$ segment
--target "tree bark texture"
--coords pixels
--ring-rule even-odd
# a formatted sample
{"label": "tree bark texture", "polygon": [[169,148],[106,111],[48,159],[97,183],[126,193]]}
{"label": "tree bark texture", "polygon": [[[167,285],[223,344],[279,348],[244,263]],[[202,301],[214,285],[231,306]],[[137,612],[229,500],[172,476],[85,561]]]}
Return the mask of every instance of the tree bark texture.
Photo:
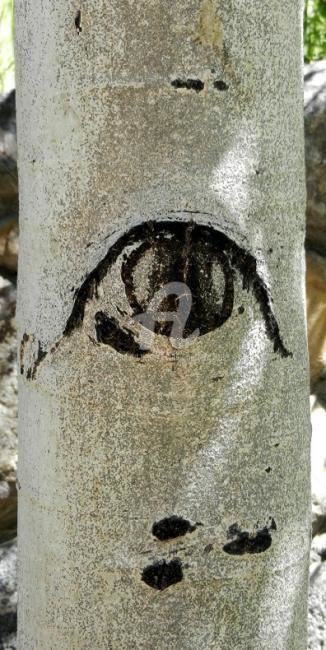
{"label": "tree bark texture", "polygon": [[21,235],[18,322],[21,341],[19,485],[20,582],[19,643],[20,650],[49,649],[249,649],[305,650],[308,551],[310,526],[308,373],[304,311],[304,183],[301,60],[301,2],[274,0],[139,0],[80,0],[16,0],[16,34]]}

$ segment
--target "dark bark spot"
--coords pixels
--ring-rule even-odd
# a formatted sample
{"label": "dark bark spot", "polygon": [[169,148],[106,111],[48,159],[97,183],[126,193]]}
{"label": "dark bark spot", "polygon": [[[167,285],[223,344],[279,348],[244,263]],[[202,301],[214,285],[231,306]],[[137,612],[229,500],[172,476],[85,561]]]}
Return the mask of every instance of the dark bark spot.
{"label": "dark bark spot", "polygon": [[229,85],[225,82],[222,80],[215,80],[213,86],[214,84],[214,88],[220,91],[225,91],[229,89]]}
{"label": "dark bark spot", "polygon": [[37,369],[46,356],[48,352],[44,350],[39,340],[38,342],[38,350],[37,354],[32,370],[31,379],[34,379],[36,375]]}
{"label": "dark bark spot", "polygon": [[26,343],[27,343],[29,339],[29,335],[25,332],[21,340],[20,347],[19,355],[20,365],[20,374],[24,375],[24,354]]}
{"label": "dark bark spot", "polygon": [[158,561],[144,568],[142,574],[142,579],[148,586],[161,591],[183,580],[182,563],[177,557],[168,562],[164,560]]}
{"label": "dark bark spot", "polygon": [[271,530],[276,530],[276,525],[274,519],[271,518],[271,522],[269,526],[265,526],[261,528],[258,528],[253,531],[243,530],[239,527],[237,523],[231,525],[228,530],[228,538],[233,540],[223,546],[223,550],[227,553],[231,555],[257,554],[264,552],[270,548],[272,541]]}
{"label": "dark bark spot", "polygon": [[[44,349],[40,341],[38,341],[37,346],[37,352],[36,356],[28,368],[26,374],[26,378],[29,380],[34,380],[36,376],[37,370],[40,365],[47,355],[48,351],[44,350]],[[33,337],[25,333],[24,334],[20,346],[20,373],[23,375],[25,371],[24,357],[26,344],[31,339],[33,339]]]}
{"label": "dark bark spot", "polygon": [[183,89],[194,90],[198,93],[204,89],[204,82],[198,79],[176,79],[171,82],[172,86],[177,89]]}
{"label": "dark bark spot", "polygon": [[270,522],[271,522],[269,526],[270,530],[272,530],[276,531],[277,529],[276,523],[274,519],[275,518],[270,517]]}
{"label": "dark bark spot", "polygon": [[139,346],[134,339],[131,332],[123,330],[115,318],[109,316],[103,312],[100,311],[95,314],[95,327],[98,342],[107,345],[119,350],[119,352],[132,354],[137,357],[141,357],[149,351],[146,350],[141,350]]}
{"label": "dark bark spot", "polygon": [[75,26],[77,33],[78,34],[80,34],[82,32],[81,21],[81,12],[82,11],[78,10],[75,17]]}
{"label": "dark bark spot", "polygon": [[159,521],[154,523],[152,529],[152,533],[155,537],[161,541],[165,541],[171,539],[185,535],[186,533],[190,533],[196,530],[197,525],[193,525],[187,520],[175,515],[171,515],[173,516],[164,518]]}
{"label": "dark bark spot", "polygon": [[[168,220],[142,223],[134,227],[120,237],[97,266],[87,277],[76,293],[74,305],[63,334],[68,335],[82,324],[86,304],[96,293],[99,285],[119,256],[129,247],[133,246],[132,251],[124,256],[121,268],[121,275],[128,300],[134,316],[145,313],[155,293],[170,282],[183,282],[190,288],[192,300],[191,309],[185,325],[183,334],[184,338],[199,330],[199,335],[203,335],[223,325],[233,312],[235,272],[242,276],[243,290],[252,291],[260,307],[268,338],[272,341],[274,351],[284,357],[292,356],[285,346],[281,338],[278,324],[272,309],[272,301],[264,282],[257,272],[256,259],[224,234],[207,225],[200,225],[193,222],[176,221]],[[126,353],[130,344],[130,353],[134,354],[136,344],[130,331],[126,334],[124,325],[119,324],[117,320],[107,315],[111,323],[110,327],[111,335],[99,334],[102,342],[106,341],[119,352]],[[149,255],[148,284],[148,294],[145,300],[143,292],[137,291],[136,271],[144,255]],[[178,308],[178,295],[168,295],[161,307],[161,311],[177,313]],[[169,337],[171,330],[171,319],[155,324],[155,332]],[[119,328],[121,332],[121,338],[117,333]],[[220,277],[217,285],[215,277]],[[242,313],[243,305],[238,312]]]}

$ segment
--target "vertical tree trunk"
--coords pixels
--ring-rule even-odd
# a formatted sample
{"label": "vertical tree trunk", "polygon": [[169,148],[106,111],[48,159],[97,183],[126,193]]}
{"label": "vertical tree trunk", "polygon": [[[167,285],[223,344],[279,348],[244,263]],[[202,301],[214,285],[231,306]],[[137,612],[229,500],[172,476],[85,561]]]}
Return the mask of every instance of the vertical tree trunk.
{"label": "vertical tree trunk", "polygon": [[16,0],[16,25],[21,234],[19,325],[21,342],[20,423],[20,579],[19,646],[21,650],[170,648],[305,650],[307,572],[310,522],[308,385],[303,293],[304,185],[301,70],[301,2],[243,0],[113,1]]}

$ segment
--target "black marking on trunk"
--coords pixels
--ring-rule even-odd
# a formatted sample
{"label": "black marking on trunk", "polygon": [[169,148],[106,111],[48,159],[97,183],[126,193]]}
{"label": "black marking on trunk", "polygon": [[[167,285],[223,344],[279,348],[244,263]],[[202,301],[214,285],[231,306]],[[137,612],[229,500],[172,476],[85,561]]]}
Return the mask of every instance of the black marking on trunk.
{"label": "black marking on trunk", "polygon": [[32,370],[31,379],[34,379],[38,368],[41,363],[46,356],[48,352],[44,350],[39,340],[38,342],[38,350],[37,354]]}
{"label": "black marking on trunk", "polygon": [[222,80],[215,80],[213,84],[215,89],[216,89],[220,91],[226,91],[229,89],[229,85],[225,82]]}
{"label": "black marking on trunk", "polygon": [[122,354],[127,353],[135,355],[134,356],[140,357],[149,352],[146,350],[141,350],[139,346],[134,339],[131,332],[123,330],[116,319],[107,315],[107,314],[99,310],[95,315],[97,341],[119,350]]}
{"label": "black marking on trunk", "polygon": [[[191,334],[194,329],[199,328],[201,336],[221,326],[232,314],[234,297],[234,272],[238,271],[243,277],[243,289],[252,292],[258,303],[265,323],[266,333],[273,344],[274,351],[284,358],[292,356],[285,346],[281,338],[278,325],[272,309],[272,302],[265,284],[258,274],[256,259],[224,234],[209,226],[200,225],[193,222],[169,221],[143,223],[134,227],[118,239],[95,269],[89,274],[76,294],[75,303],[64,330],[64,335],[68,335],[83,323],[85,305],[96,293],[97,287],[106,275],[113,264],[126,247],[135,244],[139,244],[124,261],[122,265],[121,276],[124,283],[127,297],[135,315],[147,308],[146,302],[137,299],[134,278],[134,272],[141,258],[149,249],[153,253],[155,263],[150,276],[150,300],[161,285],[172,281],[182,281],[187,283],[192,293],[192,309],[185,328],[184,335]],[[221,302],[213,291],[211,274],[212,260],[219,266],[224,276],[224,294]],[[170,329],[164,324],[157,330],[162,334],[169,335]],[[173,309],[176,305],[172,302],[168,307]]]}
{"label": "black marking on trunk", "polygon": [[[278,325],[272,310],[271,301],[266,285],[257,272],[256,259],[239,246],[223,233],[216,230],[210,226],[200,225],[193,222],[169,221],[156,221],[137,225],[121,236],[109,250],[106,256],[88,276],[76,293],[75,303],[64,330],[64,335],[68,335],[83,323],[85,304],[96,294],[97,288],[111,267],[125,248],[133,244],[139,244],[122,263],[121,275],[129,302],[135,315],[147,308],[146,302],[137,299],[133,276],[138,263],[147,250],[152,250],[155,262],[150,278],[150,300],[161,285],[173,281],[182,281],[187,283],[192,293],[192,308],[184,332],[185,337],[198,327],[201,336],[223,325],[232,313],[234,297],[234,270],[242,274],[244,290],[252,291],[259,305],[265,324],[267,335],[273,343],[274,351],[284,357],[292,356],[281,339]],[[219,265],[224,275],[225,288],[221,303],[212,288],[211,270],[213,259]],[[169,323],[158,327],[157,331],[168,336],[170,332]],[[173,301],[168,308],[175,308]],[[115,350],[120,351],[118,345]]]}
{"label": "black marking on trunk", "polygon": [[143,570],[141,579],[149,586],[153,588],[161,591],[183,580],[182,562],[177,558],[176,558],[168,562],[165,560],[158,561],[144,568]]}
{"label": "black marking on trunk", "polygon": [[181,79],[179,78],[172,81],[171,80],[171,84],[174,88],[179,89],[195,90],[197,93],[203,90],[204,88],[204,82],[199,79]]}
{"label": "black marking on trunk", "polygon": [[[236,274],[241,274],[244,291],[251,291],[259,305],[267,335],[273,344],[274,352],[285,358],[292,356],[285,346],[280,335],[279,327],[273,312],[272,301],[265,282],[257,273],[257,264],[255,258],[226,235],[209,225],[198,224],[192,221],[171,220],[149,221],[135,226],[121,236],[109,249],[106,255],[88,275],[75,293],[74,305],[63,332],[63,336],[68,336],[82,325],[87,302],[97,295],[98,287],[118,258],[126,250],[121,267],[121,277],[132,313],[131,318],[146,312],[150,301],[161,287],[171,282],[183,282],[190,288],[192,299],[191,310],[184,327],[184,339],[198,329],[200,337],[223,325],[231,316],[234,306],[234,283]],[[148,352],[140,349],[134,334],[123,321],[104,312],[97,312],[95,327],[98,341],[111,346],[118,352],[139,357]],[[148,284],[147,296],[137,290],[137,268],[145,255],[149,255]],[[179,299],[177,295],[168,295],[161,306],[161,310],[176,312]],[[171,321],[155,323],[155,332],[168,337],[171,332]],[[220,285],[216,285],[213,276],[218,267]],[[40,349],[42,360],[47,353]],[[240,305],[239,314],[244,311]],[[199,211],[191,211],[195,215]]]}
{"label": "black marking on trunk", "polygon": [[[47,351],[43,347],[40,341],[37,341],[37,353],[31,351],[31,360],[29,360],[28,367],[26,371],[26,379],[30,380],[34,380],[36,376],[37,370],[40,365],[47,355]],[[31,346],[35,340],[35,336],[24,333],[21,341],[20,348],[20,372],[23,376],[25,372],[25,365],[26,365],[24,360],[26,347],[29,342],[31,342]]]}
{"label": "black marking on trunk", "polygon": [[20,347],[19,357],[20,361],[20,374],[23,375],[24,373],[24,355],[25,347],[27,343],[29,340],[29,335],[25,332],[21,340]]}
{"label": "black marking on trunk", "polygon": [[265,526],[261,528],[257,528],[252,531],[242,530],[236,522],[229,527],[227,537],[232,540],[223,546],[223,550],[227,553],[231,555],[257,554],[264,552],[270,548],[272,541],[271,530],[276,530],[275,520],[270,518],[271,522],[269,526]]}
{"label": "black marking on trunk", "polygon": [[81,12],[82,11],[78,10],[75,17],[75,27],[78,35],[82,32],[81,21]]}
{"label": "black marking on trunk", "polygon": [[174,515],[164,518],[154,523],[152,529],[152,533],[155,537],[161,541],[165,541],[179,537],[184,535],[188,533],[194,532],[199,524],[192,525],[189,521],[181,517]]}
{"label": "black marking on trunk", "polygon": [[276,523],[274,518],[270,517],[270,522],[271,522],[269,526],[270,530],[272,530],[276,531],[277,529]]}

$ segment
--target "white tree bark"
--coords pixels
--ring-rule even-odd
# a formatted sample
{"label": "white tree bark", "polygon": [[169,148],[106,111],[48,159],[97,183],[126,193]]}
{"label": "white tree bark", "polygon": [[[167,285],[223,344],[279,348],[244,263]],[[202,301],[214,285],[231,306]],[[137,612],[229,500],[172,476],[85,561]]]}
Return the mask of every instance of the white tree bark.
{"label": "white tree bark", "polygon": [[[274,0],[138,0],[80,0],[16,0],[16,33],[21,240],[18,317],[21,345],[19,484],[20,584],[19,649],[245,649],[306,650],[307,572],[310,523],[309,474],[309,417],[303,281],[304,191],[301,61],[301,2]],[[186,311],[192,302],[189,319],[173,339],[164,323],[164,310],[179,311],[183,299]],[[154,337],[134,318],[158,320],[157,310],[163,312]],[[183,298],[155,302],[159,290],[171,292],[176,282]]]}

